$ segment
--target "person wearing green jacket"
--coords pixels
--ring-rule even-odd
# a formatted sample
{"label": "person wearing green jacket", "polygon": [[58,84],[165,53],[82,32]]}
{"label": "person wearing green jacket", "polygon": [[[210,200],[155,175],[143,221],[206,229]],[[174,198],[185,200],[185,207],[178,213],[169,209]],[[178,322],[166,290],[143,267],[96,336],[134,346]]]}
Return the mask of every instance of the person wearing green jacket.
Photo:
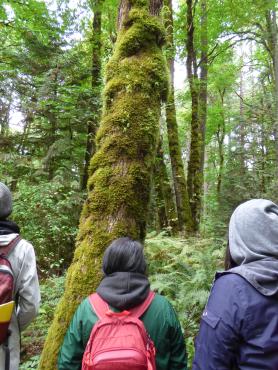
{"label": "person wearing green jacket", "polygon": [[[104,255],[103,262],[103,267],[104,277],[96,291],[103,300],[107,302],[112,310],[117,312],[130,309],[137,306],[143,302],[149,294],[150,288],[149,280],[146,275],[146,264],[143,252],[143,248],[140,243],[127,237],[123,237],[116,240],[108,247]],[[144,314],[140,317],[156,348],[156,370],[187,370],[187,358],[184,338],[182,333],[180,324],[173,308],[166,298],[157,293],[150,305]],[[79,306],[76,311],[65,336],[64,341],[59,354],[58,365],[58,370],[80,370],[82,365],[82,358],[93,327],[98,320],[98,318],[92,307],[88,297]]]}

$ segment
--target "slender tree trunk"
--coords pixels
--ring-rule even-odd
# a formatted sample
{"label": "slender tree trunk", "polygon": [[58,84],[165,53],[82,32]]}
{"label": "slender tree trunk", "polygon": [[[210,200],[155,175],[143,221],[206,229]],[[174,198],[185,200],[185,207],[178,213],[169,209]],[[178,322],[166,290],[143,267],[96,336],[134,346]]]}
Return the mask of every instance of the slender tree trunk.
{"label": "slender tree trunk", "polygon": [[[12,101],[10,100],[7,105],[3,102],[3,104],[4,105],[0,106],[0,134],[3,138],[8,133],[9,129],[9,118],[11,106]],[[1,104],[1,100],[0,102]]]}
{"label": "slender tree trunk", "polygon": [[[50,125],[50,129],[48,138],[48,142],[47,153],[43,161],[43,168],[48,174],[48,180],[52,180],[54,176],[56,168],[55,159],[55,143],[57,140],[57,131],[58,125],[56,112],[52,109],[46,108],[45,115],[49,121]],[[60,67],[57,65],[52,71],[50,78],[51,83],[50,86],[51,92],[50,90],[49,99],[56,103],[57,101],[58,77],[59,75]]]}
{"label": "slender tree trunk", "polygon": [[[149,8],[154,9],[156,14],[162,5],[157,1],[151,4],[146,0],[123,0],[120,9],[123,19],[119,22],[121,26],[115,46],[114,53],[106,68],[106,85],[104,93],[104,108],[103,115],[96,139],[97,150],[90,163],[88,185],[88,197],[82,211],[75,255],[67,274],[65,292],[56,310],[53,322],[49,330],[40,363],[39,369],[52,370],[57,368],[57,355],[65,333],[76,308],[83,298],[95,290],[101,280],[101,264],[103,253],[108,244],[117,237],[129,235],[134,238],[143,240],[145,236],[148,205],[150,194],[150,183],[157,147],[161,101],[167,99],[168,79],[165,59],[161,48],[164,41],[163,26],[157,16],[150,15]],[[121,8],[130,10],[121,12]]]}
{"label": "slender tree trunk", "polygon": [[274,79],[274,87],[273,91],[274,103],[274,127],[275,139],[276,161],[276,182],[278,182],[278,126],[278,34],[278,30],[276,16],[276,11],[271,9],[270,14],[271,27],[272,43],[272,59]]}
{"label": "slender tree trunk", "polygon": [[83,176],[81,186],[83,190],[86,188],[88,179],[88,171],[90,160],[95,151],[95,135],[97,128],[99,124],[101,111],[101,87],[102,83],[101,74],[101,34],[102,30],[101,26],[102,12],[102,0],[96,0],[92,6],[92,10],[94,14],[93,23],[92,48],[92,74],[91,72],[92,79],[91,83],[92,87],[91,108],[92,112],[93,112],[90,121],[88,121],[87,140],[85,156],[85,162]]}
{"label": "slender tree trunk", "polygon": [[260,163],[260,191],[263,195],[266,191],[266,176],[265,178],[266,170],[266,135],[265,130],[263,124],[260,131],[260,144],[259,146],[261,154]]}
{"label": "slender tree trunk", "polygon": [[170,90],[168,100],[166,106],[166,115],[169,149],[173,179],[178,219],[179,230],[182,231],[186,230],[188,232],[192,232],[192,219],[187,188],[183,163],[181,155],[181,151],[178,134],[178,128],[176,114],[174,91],[174,53],[173,30],[172,0],[167,0],[167,8],[165,23],[167,35],[167,60],[170,71]]}
{"label": "slender tree trunk", "polygon": [[224,164],[224,147],[223,147],[226,131],[225,117],[224,110],[224,99],[225,89],[224,91],[220,91],[221,105],[221,120],[219,124],[218,125],[217,133],[216,133],[218,145],[219,165],[219,169],[217,177],[217,194],[218,200],[220,199],[223,174]]}
{"label": "slender tree trunk", "polygon": [[202,136],[200,128],[199,111],[199,103],[198,80],[196,54],[194,43],[194,33],[193,0],[187,0],[187,43],[186,41],[187,57],[186,63],[187,71],[187,75],[189,83],[191,96],[191,105],[192,109],[191,118],[191,132],[190,155],[188,165],[188,174],[187,179],[189,199],[190,203],[193,222],[193,230],[198,231],[200,220],[201,199],[203,182],[202,181],[201,156],[202,156]]}
{"label": "slender tree trunk", "polygon": [[243,101],[244,97],[243,76],[242,70],[241,69],[240,76],[240,109],[239,130],[239,142],[240,146],[239,150],[240,160],[240,174],[242,178],[244,180],[245,170],[245,127],[244,110],[244,106]]}
{"label": "slender tree trunk", "polygon": [[200,70],[199,105],[199,115],[201,135],[201,173],[200,175],[202,183],[202,188],[201,190],[203,194],[204,170],[205,146],[206,127],[207,115],[207,95],[208,73],[208,35],[207,12],[207,0],[201,0],[200,7],[201,5],[201,53]]}
{"label": "slender tree trunk", "polygon": [[160,228],[170,228],[172,234],[176,234],[177,230],[177,215],[173,198],[173,193],[170,184],[164,159],[162,145],[162,140],[160,139],[158,147],[154,174],[156,195]]}

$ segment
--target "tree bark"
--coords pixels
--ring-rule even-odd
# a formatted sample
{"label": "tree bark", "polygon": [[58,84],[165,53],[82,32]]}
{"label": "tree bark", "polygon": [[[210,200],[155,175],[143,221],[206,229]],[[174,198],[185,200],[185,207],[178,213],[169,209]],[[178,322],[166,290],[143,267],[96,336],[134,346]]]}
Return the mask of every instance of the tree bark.
{"label": "tree bark", "polygon": [[244,180],[245,170],[245,127],[244,110],[244,106],[243,102],[244,96],[243,77],[243,73],[241,69],[240,76],[240,109],[239,130],[239,142],[240,146],[239,150],[240,166],[240,175]]}
{"label": "tree bark", "polygon": [[179,231],[185,231],[189,233],[192,231],[192,226],[193,226],[186,181],[183,163],[181,155],[181,151],[178,133],[178,128],[176,114],[174,91],[174,53],[173,30],[173,18],[172,1],[168,0],[166,4],[168,8],[165,19],[165,23],[167,35],[167,60],[170,72],[170,90],[168,100],[166,106],[166,117],[170,157],[175,195],[178,219]]}
{"label": "tree bark", "polygon": [[194,42],[194,34],[195,30],[194,26],[193,5],[193,0],[187,0],[187,40],[186,44],[187,54],[187,58],[186,62],[188,82],[190,87],[192,112],[191,113],[191,132],[190,155],[188,165],[188,172],[187,181],[189,198],[192,216],[194,232],[198,231],[200,219],[202,188],[203,184],[202,179],[201,159],[202,155],[202,138],[199,114],[199,92],[196,53]]}
{"label": "tree bark", "polygon": [[226,131],[225,117],[224,110],[224,98],[225,90],[221,91],[219,91],[221,102],[221,120],[218,125],[218,128],[216,133],[218,145],[219,165],[219,169],[217,177],[217,195],[219,201],[220,199],[222,182],[224,165],[224,147],[223,147]]}
{"label": "tree bark", "polygon": [[268,18],[270,23],[271,41],[271,53],[273,69],[274,83],[273,93],[274,105],[274,129],[275,141],[276,163],[276,182],[278,182],[278,145],[278,34],[278,30],[276,16],[276,10],[270,10]]}
{"label": "tree bark", "polygon": [[96,137],[97,151],[90,161],[88,187],[88,197],[83,207],[74,258],[67,274],[65,292],[56,310],[53,322],[49,330],[40,363],[39,369],[52,370],[57,368],[57,355],[70,321],[78,304],[98,286],[101,278],[101,263],[104,250],[114,238],[128,235],[134,238],[143,240],[145,236],[147,215],[150,192],[150,183],[157,147],[161,101],[167,99],[168,79],[165,59],[161,48],[164,41],[164,29],[158,17],[150,15],[149,9],[156,3],[155,10],[162,5],[157,2],[151,5],[148,1],[136,0],[131,1],[125,0],[120,5],[130,11],[124,12],[113,55],[106,68],[106,84],[104,94],[104,107],[102,120]]}
{"label": "tree bark", "polygon": [[164,159],[163,151],[162,146],[162,140],[160,139],[158,147],[156,160],[154,173],[156,200],[158,211],[160,229],[167,228],[171,231],[171,234],[175,235],[177,231],[177,215],[174,202],[172,189],[171,188]]}
{"label": "tree bark", "polygon": [[92,88],[92,95],[91,100],[92,110],[93,114],[90,120],[87,124],[88,125],[87,132],[87,141],[85,155],[85,162],[84,169],[81,186],[82,190],[86,189],[88,178],[88,171],[90,160],[95,151],[95,136],[97,128],[99,125],[101,110],[101,87],[102,83],[101,74],[101,37],[102,27],[101,23],[102,17],[102,0],[96,0],[92,6],[92,10],[94,14],[93,23],[92,48],[92,72],[91,74],[92,78],[91,82]]}
{"label": "tree bark", "polygon": [[207,116],[207,96],[208,74],[208,35],[207,12],[207,0],[201,0],[200,4],[201,8],[201,50],[200,73],[199,101],[199,115],[201,135],[201,172],[200,176],[201,178],[202,186],[201,190],[203,196],[204,171],[205,145],[206,128]]}

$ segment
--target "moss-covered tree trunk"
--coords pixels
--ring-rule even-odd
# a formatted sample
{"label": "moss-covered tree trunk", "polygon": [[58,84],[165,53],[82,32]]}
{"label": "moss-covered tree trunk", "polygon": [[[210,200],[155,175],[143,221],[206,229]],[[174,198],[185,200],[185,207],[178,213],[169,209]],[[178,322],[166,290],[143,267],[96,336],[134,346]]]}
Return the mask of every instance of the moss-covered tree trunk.
{"label": "moss-covered tree trunk", "polygon": [[[207,109],[208,71],[208,30],[207,7],[207,0],[200,0],[201,14],[201,36],[201,49],[200,72],[199,95],[199,116],[201,136],[201,140],[200,144],[201,148],[201,155],[200,159],[201,163],[200,170],[201,192],[201,196],[203,195],[204,173],[205,146],[206,129],[207,115]],[[201,204],[199,204],[199,214],[201,211]]]}
{"label": "moss-covered tree trunk", "polygon": [[90,119],[87,123],[87,139],[85,155],[85,159],[84,170],[81,185],[81,189],[86,189],[88,178],[88,171],[90,160],[95,151],[95,136],[97,128],[99,124],[101,111],[101,87],[102,83],[101,74],[101,39],[102,27],[101,23],[102,17],[102,6],[103,0],[95,0],[92,4],[92,10],[94,15],[93,19],[92,34],[92,61],[91,84],[92,88],[91,103],[91,108],[92,114]]}
{"label": "moss-covered tree trunk", "polygon": [[175,54],[174,50],[173,31],[173,19],[172,0],[166,0],[165,4],[167,7],[165,13],[165,23],[167,39],[167,60],[170,72],[170,89],[168,99],[166,106],[166,117],[169,148],[175,195],[177,210],[179,231],[183,231],[185,230],[190,233],[192,230],[192,219],[190,207],[184,168],[181,153],[181,149],[178,134],[178,128],[176,114],[174,91],[174,58]]}
{"label": "moss-covered tree trunk", "polygon": [[167,99],[168,80],[166,64],[161,48],[164,41],[164,29],[157,16],[150,14],[150,8],[154,14],[159,13],[161,3],[156,0],[150,4],[148,0],[122,0],[119,20],[120,28],[113,55],[106,68],[106,85],[104,93],[104,109],[101,124],[96,136],[97,150],[90,163],[88,185],[88,197],[82,211],[76,249],[73,262],[67,273],[65,292],[56,310],[53,322],[49,331],[41,358],[39,370],[56,370],[57,356],[65,333],[76,308],[82,299],[95,290],[101,278],[101,261],[104,250],[113,239],[125,235],[129,235],[134,238],[143,239],[145,235],[147,213],[150,191],[150,181],[156,152],[159,129],[160,105],[162,99]]}
{"label": "moss-covered tree trunk", "polygon": [[199,226],[199,207],[201,200],[201,190],[202,186],[201,173],[201,149],[202,137],[200,129],[200,124],[198,111],[199,109],[198,103],[199,103],[198,79],[197,66],[196,53],[194,41],[194,35],[195,31],[194,24],[194,7],[193,0],[187,0],[187,40],[186,44],[187,56],[186,64],[187,70],[187,75],[189,83],[191,96],[191,131],[190,154],[188,165],[188,172],[187,177],[188,191],[191,210],[193,223],[193,227],[194,231],[197,231]]}
{"label": "moss-covered tree trunk", "polygon": [[275,141],[276,165],[276,171],[275,175],[276,179],[276,187],[278,183],[278,30],[276,13],[276,9],[271,9],[267,11],[266,16],[268,39],[268,51],[270,55],[272,61],[273,77],[273,118],[273,122]]}
{"label": "moss-covered tree trunk", "polygon": [[219,202],[220,200],[222,183],[224,166],[224,141],[226,132],[226,128],[224,108],[224,101],[225,89],[219,91],[221,102],[221,109],[220,116],[221,114],[221,119],[218,125],[216,134],[218,146],[219,166],[219,168],[217,176],[217,195]]}
{"label": "moss-covered tree trunk", "polygon": [[[193,223],[193,229],[195,233],[199,229],[202,207],[202,203],[204,176],[205,133],[206,128],[207,106],[207,85],[208,63],[208,46],[207,23],[207,7],[206,0],[200,1],[201,13],[201,55],[199,63],[197,63],[197,49],[195,41],[195,36],[194,15],[197,12],[195,8],[197,3],[192,0],[187,0],[187,39],[186,44],[187,56],[186,65],[191,97],[191,131],[190,154],[188,164],[187,184]],[[200,79],[197,71],[200,65]]]}
{"label": "moss-covered tree trunk", "polygon": [[240,104],[239,131],[239,172],[242,179],[246,178],[245,177],[246,170],[245,161],[245,140],[246,142],[245,135],[246,137],[245,130],[245,123],[246,125],[244,114],[245,114],[244,109],[244,103],[243,105],[244,97],[243,76],[243,72],[241,68],[240,77]]}
{"label": "moss-covered tree trunk", "polygon": [[164,160],[162,145],[162,139],[160,139],[158,147],[156,161],[155,160],[154,178],[154,182],[156,197],[156,202],[158,210],[158,216],[160,229],[167,228],[171,229],[171,234],[175,235],[178,229],[177,226],[177,215],[173,196],[174,196],[169,180],[166,167]]}

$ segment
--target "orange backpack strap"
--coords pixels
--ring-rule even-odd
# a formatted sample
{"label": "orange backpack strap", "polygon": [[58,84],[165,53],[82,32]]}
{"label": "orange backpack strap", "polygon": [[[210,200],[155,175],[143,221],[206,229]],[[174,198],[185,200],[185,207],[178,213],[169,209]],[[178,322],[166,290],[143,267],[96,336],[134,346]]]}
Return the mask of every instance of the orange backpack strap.
{"label": "orange backpack strap", "polygon": [[[98,293],[94,293],[89,296],[89,300],[91,304],[94,311],[98,317],[99,319],[103,319],[106,315],[110,311],[109,306],[100,296]],[[124,312],[130,312],[133,317],[140,318],[148,308],[152,302],[156,294],[152,291],[150,291],[146,299],[139,305],[133,308],[126,311]]]}
{"label": "orange backpack strap", "polygon": [[99,319],[103,319],[108,311],[109,311],[109,307],[107,303],[101,298],[99,294],[95,293],[89,296],[89,300],[91,304],[94,311],[98,317]]}
{"label": "orange backpack strap", "polygon": [[149,307],[153,300],[155,296],[155,292],[154,292],[150,290],[150,291],[146,299],[139,305],[129,310],[130,311],[132,316],[138,318],[140,318],[145,312]]}

